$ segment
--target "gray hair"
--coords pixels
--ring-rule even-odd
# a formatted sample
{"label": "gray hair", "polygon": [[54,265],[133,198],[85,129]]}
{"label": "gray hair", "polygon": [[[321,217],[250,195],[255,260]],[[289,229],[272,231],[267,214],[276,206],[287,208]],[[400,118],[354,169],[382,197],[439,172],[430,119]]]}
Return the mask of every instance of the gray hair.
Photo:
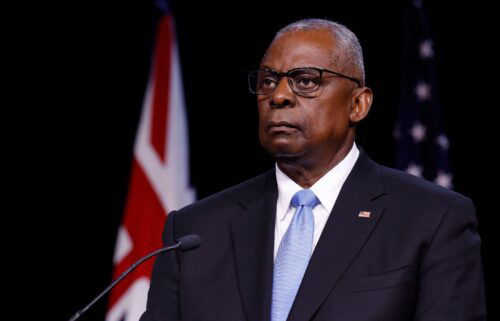
{"label": "gray hair", "polygon": [[323,29],[329,31],[335,39],[339,51],[337,52],[338,56],[333,57],[333,63],[338,64],[344,67],[348,70],[353,70],[363,86],[365,82],[365,75],[362,49],[359,41],[356,35],[344,25],[325,19],[304,19],[292,23],[286,26],[277,32],[274,39],[278,38],[285,33],[298,30],[319,30]]}

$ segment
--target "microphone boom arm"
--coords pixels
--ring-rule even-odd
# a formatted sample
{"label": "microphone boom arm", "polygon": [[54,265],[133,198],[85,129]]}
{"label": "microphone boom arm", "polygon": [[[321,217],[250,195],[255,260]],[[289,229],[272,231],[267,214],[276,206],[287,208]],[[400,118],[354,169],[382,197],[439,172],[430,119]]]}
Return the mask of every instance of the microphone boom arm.
{"label": "microphone boom arm", "polygon": [[199,236],[195,234],[190,234],[179,238],[175,244],[170,246],[159,249],[147,255],[140,259],[131,266],[124,272],[103,291],[97,296],[88,304],[83,308],[75,313],[68,321],[75,321],[85,312],[92,306],[103,296],[119,283],[122,279],[136,268],[140,264],[154,256],[167,251],[172,250],[189,251],[197,248],[201,245],[201,240]]}
{"label": "microphone boom arm", "polygon": [[180,247],[181,243],[177,241],[177,243],[171,246],[162,248],[151,253],[142,258],[136,262],[125,271],[103,291],[97,296],[86,306],[80,310],[75,313],[68,321],[75,321],[85,312],[92,306],[103,296],[119,283],[123,278],[131,272],[138,266],[145,261],[149,259],[154,256],[166,251],[172,250]]}

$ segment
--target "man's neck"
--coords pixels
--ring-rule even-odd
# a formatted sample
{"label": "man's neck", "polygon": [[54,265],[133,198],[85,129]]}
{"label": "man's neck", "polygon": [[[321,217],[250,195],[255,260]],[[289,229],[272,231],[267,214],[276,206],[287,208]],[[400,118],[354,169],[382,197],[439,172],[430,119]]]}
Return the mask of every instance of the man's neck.
{"label": "man's neck", "polygon": [[315,155],[311,156],[306,156],[294,158],[288,158],[278,159],[277,163],[281,171],[282,171],[296,183],[303,188],[309,188],[328,172],[343,160],[351,150],[355,141],[353,140],[343,145],[335,152],[331,153],[331,156],[327,157],[319,157]]}

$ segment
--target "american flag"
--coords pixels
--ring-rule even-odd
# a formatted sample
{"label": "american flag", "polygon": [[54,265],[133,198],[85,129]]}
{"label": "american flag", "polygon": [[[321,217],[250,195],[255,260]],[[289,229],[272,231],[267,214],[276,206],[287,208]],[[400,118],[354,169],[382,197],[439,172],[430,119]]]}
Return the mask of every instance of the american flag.
{"label": "american flag", "polygon": [[[149,78],[144,100],[134,148],[134,155],[128,197],[122,224],[119,228],[114,258],[114,278],[116,278],[137,260],[162,246],[162,229],[169,210],[175,210],[195,201],[195,194],[189,185],[188,134],[180,66],[175,34],[174,22],[167,5],[164,1],[156,1],[156,5],[161,14],[157,24],[156,37]],[[106,321],[137,321],[145,310],[153,261],[149,259],[115,287],[111,293]]]}
{"label": "american flag", "polygon": [[438,93],[436,73],[434,43],[429,23],[422,0],[408,1],[406,10],[403,67],[403,73],[401,85],[402,93],[398,118],[394,130],[394,136],[396,140],[396,167],[409,173],[427,179],[447,188],[453,188],[453,178],[448,159],[449,140],[443,129]]}

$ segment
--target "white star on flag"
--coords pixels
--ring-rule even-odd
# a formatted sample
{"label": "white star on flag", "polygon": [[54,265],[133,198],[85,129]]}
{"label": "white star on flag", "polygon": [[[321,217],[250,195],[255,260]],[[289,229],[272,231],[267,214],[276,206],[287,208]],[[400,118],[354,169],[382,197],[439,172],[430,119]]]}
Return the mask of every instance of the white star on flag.
{"label": "white star on flag", "polygon": [[437,176],[434,182],[443,187],[450,189],[452,188],[452,177],[451,175],[441,171],[439,171]]}
{"label": "white star on flag", "polygon": [[433,41],[430,39],[426,39],[420,43],[419,49],[420,53],[420,57],[423,59],[430,58],[434,57],[433,45]]}
{"label": "white star on flag", "polygon": [[413,138],[415,142],[420,142],[424,140],[426,136],[426,127],[421,124],[422,123],[416,122],[412,127],[410,130],[410,134]]}
{"label": "white star on flag", "polygon": [[422,177],[422,170],[423,170],[421,166],[419,166],[414,163],[410,163],[407,169],[406,168],[406,172],[410,174],[418,177]]}
{"label": "white star on flag", "polygon": [[426,101],[430,99],[431,97],[431,87],[426,83],[421,81],[421,82],[418,83],[415,89],[415,93],[417,96],[419,101]]}
{"label": "white star on flag", "polygon": [[443,150],[448,150],[449,146],[449,142],[446,135],[442,134],[437,137],[436,142]]}

